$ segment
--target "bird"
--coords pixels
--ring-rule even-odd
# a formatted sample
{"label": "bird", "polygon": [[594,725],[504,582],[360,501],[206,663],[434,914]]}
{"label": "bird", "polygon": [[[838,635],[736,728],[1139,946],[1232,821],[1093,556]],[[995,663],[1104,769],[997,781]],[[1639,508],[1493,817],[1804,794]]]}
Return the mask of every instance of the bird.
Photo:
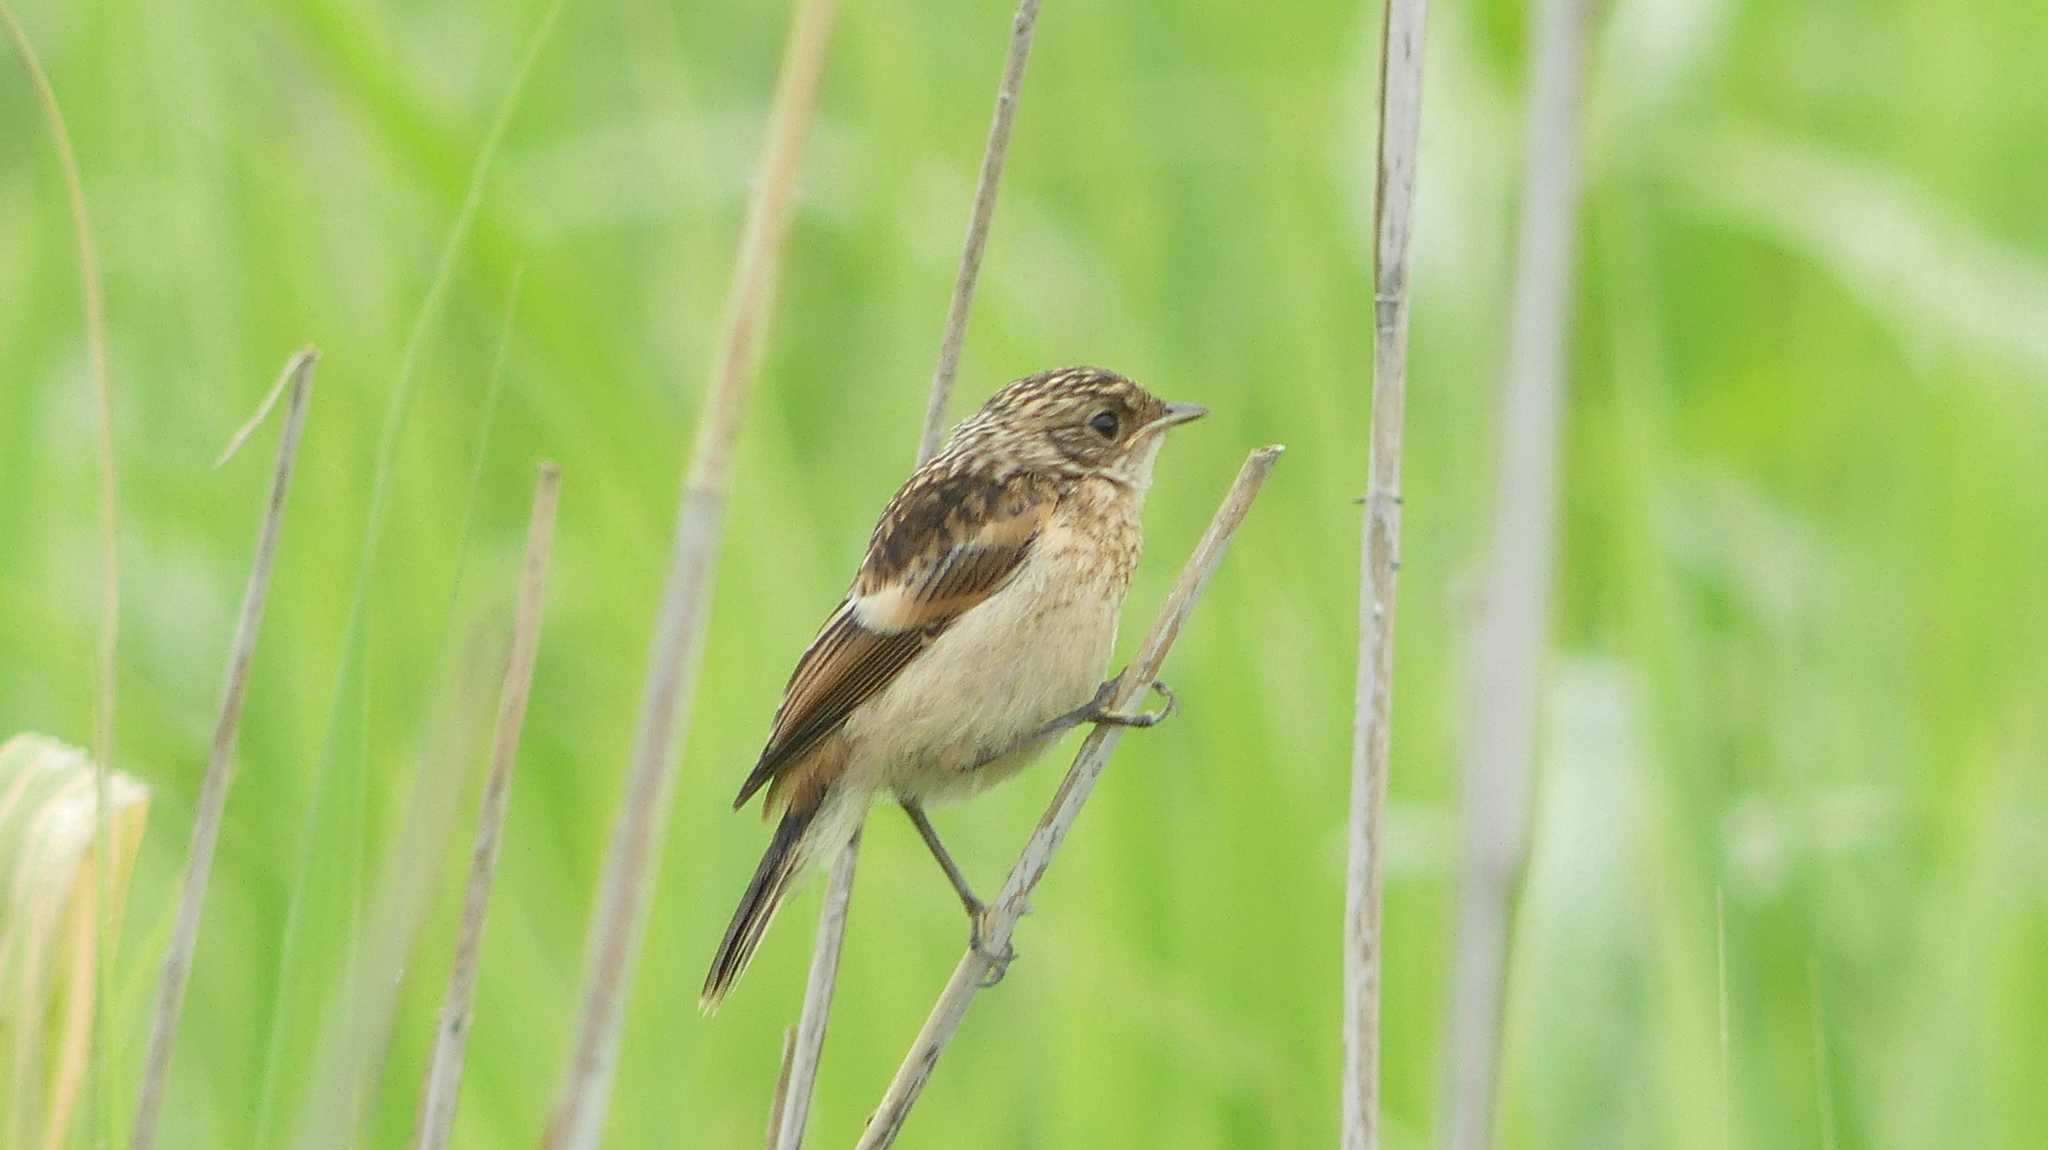
{"label": "bird", "polygon": [[1115,681],[1103,681],[1142,544],[1141,514],[1165,432],[1207,414],[1202,405],[1167,403],[1116,371],[1083,366],[1041,372],[1009,382],[953,430],[944,448],[918,467],[886,505],[853,582],[796,664],[775,714],[767,742],[733,803],[737,811],[763,790],[762,817],[776,827],[712,960],[699,1008],[716,1011],[743,973],[773,918],[806,868],[843,850],[877,801],[894,798],[943,870],[969,917],[969,944],[990,959],[997,979],[1011,956],[983,949],[986,911],[925,814],[926,804],[965,799],[1017,774],[1065,731],[1084,722],[1151,726],[1173,711],[1172,692],[1155,683],[1167,705],[1155,712],[1117,713],[1108,709]]}

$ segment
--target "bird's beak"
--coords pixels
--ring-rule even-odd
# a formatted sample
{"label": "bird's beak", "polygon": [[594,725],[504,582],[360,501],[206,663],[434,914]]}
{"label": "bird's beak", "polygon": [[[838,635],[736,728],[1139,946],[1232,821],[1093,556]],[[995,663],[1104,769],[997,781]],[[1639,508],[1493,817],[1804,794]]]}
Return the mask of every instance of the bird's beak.
{"label": "bird's beak", "polygon": [[1152,422],[1149,429],[1163,429],[1193,421],[1202,417],[1208,413],[1208,409],[1204,406],[1192,404],[1170,404],[1165,405],[1163,414]]}

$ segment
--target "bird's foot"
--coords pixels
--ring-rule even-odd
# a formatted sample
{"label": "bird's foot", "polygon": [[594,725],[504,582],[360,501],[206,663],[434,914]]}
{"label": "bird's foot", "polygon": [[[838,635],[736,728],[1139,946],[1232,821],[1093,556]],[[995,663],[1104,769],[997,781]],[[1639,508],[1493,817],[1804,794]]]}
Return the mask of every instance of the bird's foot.
{"label": "bird's foot", "polygon": [[1118,712],[1108,709],[1116,690],[1118,680],[1111,680],[1103,684],[1090,706],[1086,720],[1100,725],[1112,725],[1136,728],[1150,728],[1163,722],[1177,712],[1178,701],[1175,692],[1162,681],[1155,679],[1150,687],[1162,697],[1164,704],[1159,710],[1151,712]]}
{"label": "bird's foot", "polygon": [[1014,946],[1006,943],[999,952],[988,945],[989,925],[992,913],[989,907],[977,904],[969,910],[970,928],[970,950],[990,965],[981,982],[983,988],[993,987],[1002,981],[1010,964],[1018,956]]}

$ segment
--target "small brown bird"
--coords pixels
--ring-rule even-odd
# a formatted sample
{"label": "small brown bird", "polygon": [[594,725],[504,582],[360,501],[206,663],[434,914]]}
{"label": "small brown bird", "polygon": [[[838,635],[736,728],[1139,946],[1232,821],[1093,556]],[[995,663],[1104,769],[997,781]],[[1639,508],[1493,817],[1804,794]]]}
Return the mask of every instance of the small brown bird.
{"label": "small brown bird", "polygon": [[980,950],[983,907],[945,850],[922,809],[927,802],[970,796],[1017,773],[1064,731],[1084,721],[1147,725],[1164,716],[1108,714],[1103,679],[1142,542],[1140,515],[1165,430],[1206,414],[1200,406],[1163,403],[1137,384],[1108,370],[1077,366],[1010,382],[956,429],[945,448],[911,475],[884,510],[853,585],[800,660],[785,690],[766,746],[734,802],[736,810],[765,785],[764,816],[781,820],[715,956],[699,1002],[714,1010],[742,974],[772,918],[806,864],[836,856],[864,820],[873,800],[886,791],[902,804],[971,916],[970,943]]}

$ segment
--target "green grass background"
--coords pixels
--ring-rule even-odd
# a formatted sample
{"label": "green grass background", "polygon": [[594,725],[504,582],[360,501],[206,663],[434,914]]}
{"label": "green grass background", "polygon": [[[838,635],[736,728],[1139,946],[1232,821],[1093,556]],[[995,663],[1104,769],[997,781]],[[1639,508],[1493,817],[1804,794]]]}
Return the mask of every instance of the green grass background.
{"label": "green grass background", "polygon": [[[1508,1147],[2029,1147],[2048,1129],[2048,326],[2048,17],[2037,2],[1622,0],[1605,9],[1594,44],[1557,596],[1531,862],[1519,901],[1505,1030],[1501,1142]],[[542,50],[423,341],[353,660],[347,635],[378,452],[402,357],[488,131],[544,4],[27,0],[20,7],[68,113],[106,266],[124,542],[119,762],[157,795],[113,980],[114,1131],[126,1118],[272,441],[219,473],[206,466],[296,344],[325,350],[170,1093],[169,1146],[281,1145],[299,1127],[392,881],[428,899],[380,1078],[352,1083],[365,1146],[406,1137],[447,958],[534,461],[559,459],[567,476],[549,614],[488,939],[458,1140],[470,1148],[534,1144],[569,1042],[591,896],[620,789],[677,491],[788,15],[780,5],[572,4]],[[978,1003],[906,1132],[905,1146],[1313,1147],[1336,1136],[1343,846],[1369,363],[1368,204],[1378,8],[1369,4],[1148,5],[1053,1],[1042,18],[955,414],[1016,374],[1075,361],[1109,364],[1215,413],[1168,448],[1148,516],[1150,549],[1128,613],[1127,650],[1249,447],[1291,448],[1168,666],[1183,716],[1125,744],[1023,927],[1010,980]],[[715,1020],[694,1009],[701,973],[765,834],[726,803],[757,749],[786,671],[854,567],[874,515],[908,468],[1009,20],[1008,2],[846,4],[805,169],[779,309],[741,449],[711,631],[607,1129],[612,1147],[758,1145],[780,1040],[800,997],[817,886],[783,916],[746,983]],[[1521,4],[1435,5],[1426,73],[1387,894],[1385,1107],[1391,1147],[1426,1146],[1438,1124],[1466,628],[1489,508],[1527,40]],[[0,83],[0,727],[88,740],[96,607],[93,417],[63,189],[32,96],[11,59]],[[814,1145],[850,1144],[961,948],[960,915],[906,824],[882,817],[868,838],[813,1124]],[[1061,769],[1055,763],[939,822],[981,885],[994,887]],[[499,412],[487,420],[490,368],[515,273],[524,269]],[[427,859],[392,863],[407,821],[451,789]],[[488,426],[471,530],[461,533],[470,472]]]}

